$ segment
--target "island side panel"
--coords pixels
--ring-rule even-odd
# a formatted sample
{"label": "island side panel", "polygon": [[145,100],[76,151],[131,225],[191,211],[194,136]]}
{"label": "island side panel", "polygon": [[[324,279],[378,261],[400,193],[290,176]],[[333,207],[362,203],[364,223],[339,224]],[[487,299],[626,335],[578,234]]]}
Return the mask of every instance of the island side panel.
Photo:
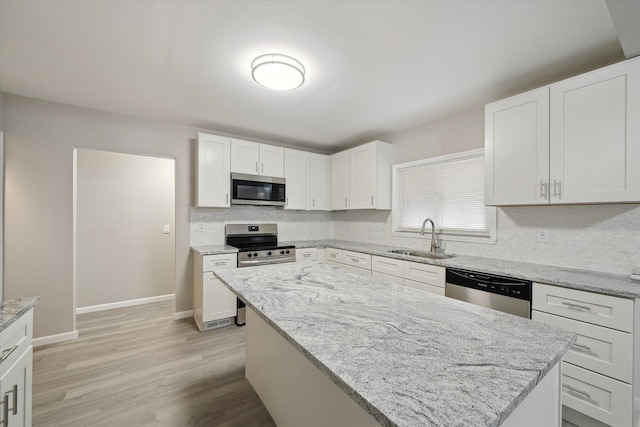
{"label": "island side panel", "polygon": [[501,425],[501,427],[524,427],[555,426],[560,427],[562,423],[561,398],[561,364],[559,361],[514,410]]}
{"label": "island side panel", "polygon": [[279,427],[321,427],[343,425],[354,427],[380,427],[379,423],[346,394],[252,310],[247,307],[246,377]]}

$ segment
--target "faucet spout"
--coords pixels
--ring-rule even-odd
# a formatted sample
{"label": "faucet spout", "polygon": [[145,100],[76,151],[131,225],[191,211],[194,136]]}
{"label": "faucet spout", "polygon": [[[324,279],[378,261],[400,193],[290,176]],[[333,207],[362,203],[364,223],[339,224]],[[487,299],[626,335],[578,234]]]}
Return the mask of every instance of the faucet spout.
{"label": "faucet spout", "polygon": [[435,240],[435,226],[433,220],[429,218],[428,218],[423,221],[420,233],[420,235],[424,235],[425,233],[425,227],[428,221],[431,225],[431,235],[430,252],[435,254],[437,247]]}

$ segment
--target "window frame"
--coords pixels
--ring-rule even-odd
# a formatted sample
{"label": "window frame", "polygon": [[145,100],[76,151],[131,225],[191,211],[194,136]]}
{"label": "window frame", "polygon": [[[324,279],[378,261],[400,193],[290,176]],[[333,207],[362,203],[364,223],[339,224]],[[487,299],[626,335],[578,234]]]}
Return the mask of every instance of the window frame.
{"label": "window frame", "polygon": [[[401,214],[401,209],[399,199],[399,191],[398,187],[399,183],[398,174],[403,170],[428,165],[443,163],[449,163],[453,161],[460,161],[482,157],[484,158],[485,152],[485,148],[477,149],[398,164],[392,165],[392,228],[394,237],[419,238],[423,239],[430,238],[430,231],[423,236],[420,235],[419,231],[403,229],[400,228]],[[473,232],[447,232],[436,228],[436,234],[445,241],[450,241],[476,243],[496,244],[497,239],[497,207],[484,205],[489,209],[489,230],[488,234]],[[487,173],[483,173],[484,180]]]}

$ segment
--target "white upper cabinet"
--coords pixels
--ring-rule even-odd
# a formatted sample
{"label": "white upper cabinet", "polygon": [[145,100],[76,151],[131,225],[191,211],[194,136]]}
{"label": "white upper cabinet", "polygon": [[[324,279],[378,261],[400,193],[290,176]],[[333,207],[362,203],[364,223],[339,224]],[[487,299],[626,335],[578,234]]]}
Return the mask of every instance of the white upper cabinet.
{"label": "white upper cabinet", "polygon": [[330,196],[332,210],[359,209],[391,209],[391,172],[392,150],[391,144],[380,141],[374,141],[330,156],[331,181]]}
{"label": "white upper cabinet", "polygon": [[285,168],[286,190],[286,200],[285,209],[300,210],[304,210],[308,209],[308,163],[309,153],[304,151],[289,149],[285,149]]}
{"label": "white upper cabinet", "polygon": [[486,106],[485,117],[486,180],[485,201],[486,205],[512,205],[633,202],[640,201],[640,123],[640,58],[635,58],[562,81],[546,87],[509,98]]}
{"label": "white upper cabinet", "polygon": [[260,170],[259,174],[262,175],[276,177],[285,177],[284,148],[265,144],[259,144]]}
{"label": "white upper cabinet", "polygon": [[330,156],[330,206],[331,210],[343,210],[349,208],[349,189],[350,173],[349,169],[350,165],[349,156],[349,151],[347,150]]}
{"label": "white upper cabinet", "polygon": [[231,147],[231,172],[278,177],[284,177],[284,148],[255,142],[237,139],[233,139]]}
{"label": "white upper cabinet", "polygon": [[640,201],[640,58],[636,58],[551,85],[550,91],[550,182],[552,203],[629,202]]}
{"label": "white upper cabinet", "polygon": [[328,174],[329,156],[320,154],[309,153],[308,172],[308,200],[307,205],[309,210],[328,210]]}
{"label": "white upper cabinet", "polygon": [[549,88],[545,87],[490,104],[485,107],[485,203],[489,205],[548,204],[549,152]]}
{"label": "white upper cabinet", "polygon": [[196,189],[195,194],[196,196],[195,207],[230,207],[230,169],[231,161],[230,138],[213,135],[198,133],[196,154],[197,158],[196,164],[197,170]]}

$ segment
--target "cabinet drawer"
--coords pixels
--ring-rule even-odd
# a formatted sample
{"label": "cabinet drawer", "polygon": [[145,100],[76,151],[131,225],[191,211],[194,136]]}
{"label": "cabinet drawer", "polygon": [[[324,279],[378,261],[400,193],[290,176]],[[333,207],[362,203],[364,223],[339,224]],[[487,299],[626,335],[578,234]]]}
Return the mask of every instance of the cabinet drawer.
{"label": "cabinet drawer", "polygon": [[349,251],[344,250],[343,253],[343,257],[342,261],[345,266],[348,265],[369,270],[371,270],[371,255],[357,252]]}
{"label": "cabinet drawer", "polygon": [[4,375],[18,360],[24,352],[28,349],[32,342],[33,308],[24,314],[7,328],[0,334],[0,347],[1,351],[0,362],[0,377]]}
{"label": "cabinet drawer", "polygon": [[531,319],[577,333],[577,341],[565,355],[563,360],[570,363],[614,378],[624,382],[632,383],[632,375],[633,336],[631,334],[598,326],[533,310]]}
{"label": "cabinet drawer", "polygon": [[400,284],[403,284],[403,278],[401,277],[391,275],[372,270],[371,272],[371,276],[374,277],[386,280],[392,282]]}
{"label": "cabinet drawer", "polygon": [[335,262],[331,260],[328,259],[324,261],[325,264],[339,268],[342,268],[343,266],[343,264],[338,262]]}
{"label": "cabinet drawer", "polygon": [[325,260],[327,261],[331,261],[336,262],[342,264],[343,260],[343,251],[340,249],[338,249],[327,247],[325,251]]}
{"label": "cabinet drawer", "polygon": [[597,374],[563,361],[562,368],[562,404],[608,425],[615,426],[631,426],[632,420],[632,389],[631,385]]}
{"label": "cabinet drawer", "polygon": [[236,268],[237,260],[237,256],[234,254],[226,255],[211,255],[203,256],[203,271],[211,271],[215,270],[224,269]]}
{"label": "cabinet drawer", "polygon": [[533,283],[532,309],[574,319],[627,332],[632,332],[633,320],[633,300],[583,291],[535,283]]}
{"label": "cabinet drawer", "polygon": [[413,281],[427,284],[444,288],[445,284],[446,271],[444,267],[434,266],[433,265],[404,261],[404,278]]}
{"label": "cabinet drawer", "polygon": [[372,256],[372,265],[371,267],[372,271],[383,273],[388,275],[395,276],[402,278],[404,273],[404,261],[402,260],[391,258],[376,256]]}
{"label": "cabinet drawer", "polygon": [[296,249],[296,260],[297,262],[304,261],[316,261],[318,258],[317,248],[306,248],[302,249]]}
{"label": "cabinet drawer", "polygon": [[342,267],[347,270],[360,274],[367,276],[371,276],[371,270],[369,269],[362,268],[351,265],[345,263]]}
{"label": "cabinet drawer", "polygon": [[445,296],[445,291],[444,287],[435,286],[428,284],[407,279],[403,280],[404,285],[408,286],[431,293],[443,296]]}

